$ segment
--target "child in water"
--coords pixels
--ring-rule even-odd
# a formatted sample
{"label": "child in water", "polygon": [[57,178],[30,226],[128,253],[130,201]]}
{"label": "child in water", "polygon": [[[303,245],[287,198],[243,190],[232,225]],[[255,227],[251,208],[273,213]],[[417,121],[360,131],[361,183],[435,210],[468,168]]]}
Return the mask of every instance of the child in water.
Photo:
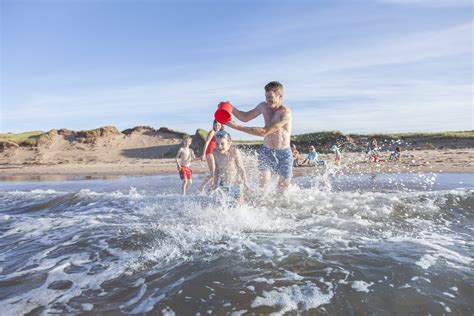
{"label": "child in water", "polygon": [[192,142],[192,138],[187,134],[183,139],[182,144],[177,153],[176,157],[176,161],[177,167],[180,177],[182,181],[182,196],[186,195],[187,190],[192,183],[192,171],[190,165],[193,160],[197,160],[193,150],[189,147]]}
{"label": "child in water", "polygon": [[331,147],[331,151],[335,153],[335,159],[334,163],[336,166],[340,166],[341,165],[342,155],[341,155],[339,147],[338,148],[337,144]]}
{"label": "child in water", "polygon": [[234,146],[232,146],[232,142],[230,134],[225,131],[218,131],[215,135],[216,147],[213,152],[216,166],[214,177],[214,188],[219,189],[225,192],[230,196],[242,203],[244,202],[244,188],[248,191],[248,187],[246,173],[243,165],[241,151]]}
{"label": "child in water", "polygon": [[206,160],[207,162],[210,173],[204,178],[203,182],[200,187],[200,191],[203,192],[205,187],[213,178],[214,173],[215,169],[215,162],[213,152],[216,146],[215,139],[215,133],[219,131],[224,130],[224,125],[215,120],[214,121],[212,130],[209,131],[206,141],[203,148],[203,154],[201,158],[202,161]]}

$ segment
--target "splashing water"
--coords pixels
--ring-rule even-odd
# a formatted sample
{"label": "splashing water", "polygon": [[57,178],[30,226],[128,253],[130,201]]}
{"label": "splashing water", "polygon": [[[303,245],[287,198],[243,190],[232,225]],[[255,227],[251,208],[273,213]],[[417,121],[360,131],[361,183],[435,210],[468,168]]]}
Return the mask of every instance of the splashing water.
{"label": "splashing water", "polygon": [[97,313],[117,312],[132,314],[151,312],[165,314],[222,314],[306,312],[320,314],[376,314],[442,313],[472,314],[474,308],[473,233],[474,180],[470,174],[400,174],[379,176],[311,176],[298,178],[288,191],[289,203],[282,204],[259,200],[240,206],[218,203],[210,196],[193,195],[183,198],[179,196],[179,179],[175,176],[127,177],[114,181],[87,181],[0,183],[0,315],[92,312]]}

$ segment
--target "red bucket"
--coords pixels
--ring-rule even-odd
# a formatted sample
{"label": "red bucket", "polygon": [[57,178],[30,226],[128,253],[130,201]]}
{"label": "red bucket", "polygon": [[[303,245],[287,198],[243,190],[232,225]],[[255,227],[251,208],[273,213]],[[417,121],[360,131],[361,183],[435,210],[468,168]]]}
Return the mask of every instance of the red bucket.
{"label": "red bucket", "polygon": [[215,120],[222,124],[224,124],[228,123],[231,119],[232,115],[231,115],[233,108],[232,104],[229,102],[220,102],[218,106],[218,110],[215,112],[214,116]]}

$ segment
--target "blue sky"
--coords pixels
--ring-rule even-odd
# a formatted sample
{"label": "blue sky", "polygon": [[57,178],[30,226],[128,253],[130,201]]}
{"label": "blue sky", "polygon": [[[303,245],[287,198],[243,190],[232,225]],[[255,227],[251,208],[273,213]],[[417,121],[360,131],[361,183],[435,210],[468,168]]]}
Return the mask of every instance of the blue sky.
{"label": "blue sky", "polygon": [[[164,126],[192,133],[198,128],[210,128],[215,108],[220,100],[229,100],[240,109],[249,110],[264,99],[264,85],[271,80],[281,81],[285,87],[284,102],[292,108],[294,119],[293,134],[326,130],[363,133],[380,132],[474,130],[473,105],[473,7],[471,1],[455,0],[428,0],[264,1],[190,1],[34,0],[28,1],[1,0],[1,84],[0,133],[63,128],[78,130],[110,125],[123,129],[139,125]],[[250,126],[263,126],[263,121],[259,119],[246,124]],[[235,133],[236,138],[255,138],[239,133]]]}

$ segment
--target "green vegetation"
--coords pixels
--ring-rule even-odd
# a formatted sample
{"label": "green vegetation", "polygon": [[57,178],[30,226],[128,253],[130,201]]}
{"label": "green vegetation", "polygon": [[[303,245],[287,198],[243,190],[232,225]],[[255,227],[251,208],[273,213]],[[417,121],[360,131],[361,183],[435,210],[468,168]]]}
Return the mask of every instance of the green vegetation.
{"label": "green vegetation", "polygon": [[302,143],[317,142],[321,142],[327,139],[337,137],[343,136],[343,134],[339,131],[324,131],[322,132],[310,133],[297,135],[293,135],[291,139],[293,141],[291,142]]}
{"label": "green vegetation", "polygon": [[[423,132],[401,133],[387,134],[380,133],[364,134],[349,134],[346,136],[355,137],[376,137],[396,139],[416,137],[441,137],[464,138],[469,138],[474,137],[474,131],[455,131],[451,132]],[[291,141],[297,143],[320,142],[328,139],[332,139],[336,137],[344,136],[343,132],[337,131],[321,131],[323,132],[308,133],[304,134],[292,135]],[[260,144],[263,142],[260,140],[235,140],[234,142],[238,144]]]}
{"label": "green vegetation", "polygon": [[99,132],[101,128],[96,128],[95,129],[85,130],[81,130],[77,132],[79,133],[92,134],[97,133]]}
{"label": "green vegetation", "polygon": [[208,131],[207,131],[203,129],[200,128],[196,130],[196,134],[205,141],[206,140],[208,135]]}
{"label": "green vegetation", "polygon": [[93,129],[87,130],[82,130],[77,132],[78,134],[84,137],[85,136],[93,137],[97,136],[101,136],[101,132],[105,129],[109,129],[113,131],[119,131],[113,126],[106,126],[97,128]]}
{"label": "green vegetation", "polygon": [[259,145],[263,143],[263,140],[233,140],[232,142],[236,144],[243,145]]}
{"label": "green vegetation", "polygon": [[32,132],[16,133],[10,133],[0,134],[0,141],[10,141],[18,144],[18,145],[22,144],[32,146],[37,144],[37,141],[40,135],[46,133],[42,131],[30,131]]}
{"label": "green vegetation", "polygon": [[[263,143],[263,140],[233,140],[234,145],[235,144],[242,145],[259,145]],[[200,128],[196,130],[196,134],[205,142],[209,133],[208,131]]]}

